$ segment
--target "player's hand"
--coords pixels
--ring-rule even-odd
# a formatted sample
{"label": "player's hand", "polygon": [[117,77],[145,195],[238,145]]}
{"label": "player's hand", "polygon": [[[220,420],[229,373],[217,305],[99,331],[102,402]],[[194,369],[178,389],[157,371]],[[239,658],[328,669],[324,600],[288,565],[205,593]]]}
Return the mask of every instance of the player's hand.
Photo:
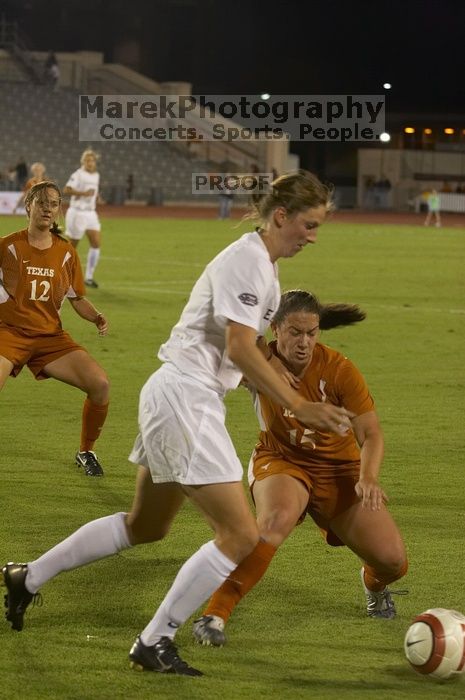
{"label": "player's hand", "polygon": [[304,401],[294,413],[295,417],[301,422],[308,426],[319,430],[332,432],[342,436],[346,434],[351,427],[351,418],[355,417],[355,414],[342,407],[336,406],[329,403],[315,403]]}
{"label": "player's hand", "polygon": [[278,374],[284,382],[294,389],[298,390],[300,386],[300,379],[296,377],[293,373],[289,371],[276,355],[272,354],[269,363]]}
{"label": "player's hand", "polygon": [[103,315],[104,314],[98,314],[98,315],[95,321],[95,325],[96,325],[99,332],[99,335],[102,336],[106,335],[108,331],[108,323],[106,319]]}
{"label": "player's hand", "polygon": [[355,486],[355,492],[362,502],[362,507],[375,511],[380,510],[383,503],[385,504],[388,502],[388,498],[384,491],[375,479],[360,478],[360,479]]}
{"label": "player's hand", "polygon": [[94,195],[95,191],[94,189],[89,189],[83,193],[83,196],[89,197]]}

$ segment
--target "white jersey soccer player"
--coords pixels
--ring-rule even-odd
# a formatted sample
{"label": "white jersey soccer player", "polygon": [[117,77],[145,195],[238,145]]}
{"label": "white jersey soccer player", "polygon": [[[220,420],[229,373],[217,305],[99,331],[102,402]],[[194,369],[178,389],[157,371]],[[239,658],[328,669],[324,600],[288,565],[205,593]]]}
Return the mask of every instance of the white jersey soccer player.
{"label": "white jersey soccer player", "polygon": [[[242,467],[224,423],[225,411],[223,399],[226,392],[237,387],[242,379],[242,371],[229,359],[226,347],[226,325],[231,321],[254,329],[258,335],[264,335],[279,304],[280,290],[276,264],[272,263],[268,252],[259,234],[255,232],[245,234],[210,262],[195,285],[178,323],[174,326],[169,339],[160,349],[158,356],[165,364],[149,378],[141,393],[139,414],[140,432],[129,460],[149,468],[154,482],[175,482],[192,485],[241,481],[243,472]],[[172,457],[177,454],[174,472]],[[168,391],[170,397],[163,400]]]}
{"label": "white jersey soccer player", "polygon": [[99,192],[100,176],[96,169],[97,163],[96,154],[90,150],[85,150],[81,157],[81,167],[71,175],[64,188],[64,194],[71,195],[70,204],[65,216],[66,234],[75,248],[86,233],[88,237],[90,246],[87,258],[85,277],[86,286],[99,287],[93,277],[100,255],[101,231],[101,225],[96,210]]}

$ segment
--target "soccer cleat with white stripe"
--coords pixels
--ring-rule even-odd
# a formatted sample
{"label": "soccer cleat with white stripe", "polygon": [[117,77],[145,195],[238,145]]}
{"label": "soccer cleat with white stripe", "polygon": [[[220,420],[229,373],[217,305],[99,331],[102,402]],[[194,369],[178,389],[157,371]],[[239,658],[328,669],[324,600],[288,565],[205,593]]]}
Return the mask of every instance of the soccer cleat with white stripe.
{"label": "soccer cleat with white stripe", "polygon": [[208,646],[210,645],[220,647],[225,645],[227,641],[224,631],[225,622],[221,617],[214,615],[205,615],[194,621],[193,626],[193,634],[198,643]]}

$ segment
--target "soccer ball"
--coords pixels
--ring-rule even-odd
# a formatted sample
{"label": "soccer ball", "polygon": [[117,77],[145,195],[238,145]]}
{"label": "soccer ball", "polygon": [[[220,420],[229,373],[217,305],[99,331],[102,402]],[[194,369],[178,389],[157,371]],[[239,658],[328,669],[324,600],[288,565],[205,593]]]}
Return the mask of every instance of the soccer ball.
{"label": "soccer ball", "polygon": [[442,608],[434,608],[425,611],[414,619],[405,636],[404,647],[406,657],[413,669],[421,674],[441,679],[446,679],[461,673],[465,670],[465,616],[459,612]]}

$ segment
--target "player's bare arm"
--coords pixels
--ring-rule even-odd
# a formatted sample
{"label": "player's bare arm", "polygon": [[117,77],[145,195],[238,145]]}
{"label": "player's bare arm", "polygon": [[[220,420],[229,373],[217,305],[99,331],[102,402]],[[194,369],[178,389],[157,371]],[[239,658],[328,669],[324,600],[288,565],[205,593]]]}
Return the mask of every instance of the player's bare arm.
{"label": "player's bare arm", "polygon": [[77,297],[69,300],[73,308],[80,317],[95,324],[99,332],[99,335],[106,335],[108,331],[108,322],[104,316],[104,315],[97,311],[93,304],[85,297]]}
{"label": "player's bare arm", "polygon": [[353,419],[352,424],[355,435],[360,448],[361,461],[360,478],[355,488],[357,495],[361,498],[363,506],[374,510],[379,510],[383,502],[387,502],[387,497],[378,482],[379,474],[384,454],[384,440],[379,420],[375,411],[369,411]]}
{"label": "player's bare arm", "polygon": [[64,195],[69,196],[82,197],[86,197],[91,196],[96,192],[92,189],[91,189],[84,191],[79,191],[72,188],[68,186],[66,186],[63,191]]}

